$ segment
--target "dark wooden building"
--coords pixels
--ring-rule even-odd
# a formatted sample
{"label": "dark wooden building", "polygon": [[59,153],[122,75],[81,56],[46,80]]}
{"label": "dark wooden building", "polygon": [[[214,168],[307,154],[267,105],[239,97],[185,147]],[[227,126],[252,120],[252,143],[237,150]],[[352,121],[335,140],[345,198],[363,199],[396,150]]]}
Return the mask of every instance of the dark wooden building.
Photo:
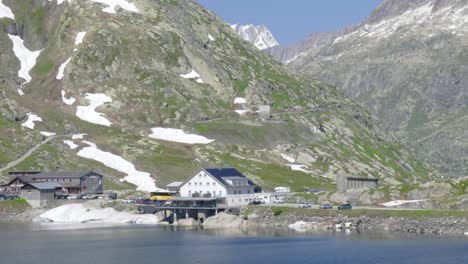
{"label": "dark wooden building", "polygon": [[342,174],[337,176],[337,181],[336,179],[337,187],[337,192],[345,192],[349,190],[356,189],[367,188],[369,189],[378,188],[378,179],[369,178],[347,177],[346,175]]}
{"label": "dark wooden building", "polygon": [[12,172],[8,174],[14,177],[6,184],[1,186],[0,187],[0,192],[11,195],[19,196],[22,188],[27,184],[32,183],[54,183],[60,187],[56,190],[71,194],[85,193],[83,194],[99,194],[103,192],[103,182],[102,184],[103,177],[102,175],[92,171],[84,172],[59,172],[48,172],[32,173]]}

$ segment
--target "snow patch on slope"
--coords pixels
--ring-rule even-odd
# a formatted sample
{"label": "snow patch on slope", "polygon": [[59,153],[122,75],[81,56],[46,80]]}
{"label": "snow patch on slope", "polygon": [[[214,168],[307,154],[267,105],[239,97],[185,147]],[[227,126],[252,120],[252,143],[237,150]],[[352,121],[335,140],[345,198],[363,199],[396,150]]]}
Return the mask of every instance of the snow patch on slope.
{"label": "snow patch on slope", "polygon": [[56,76],[56,79],[61,80],[64,76],[64,71],[66,67],[71,60],[71,57],[68,59],[63,63],[59,66],[58,72]]}
{"label": "snow patch on slope", "polygon": [[56,136],[55,135],[57,134],[53,132],[41,131],[40,134],[46,137]]}
{"label": "snow patch on slope", "polygon": [[192,69],[190,73],[186,74],[182,74],[179,76],[185,79],[196,79],[196,82],[199,83],[204,83],[204,82],[201,78],[199,74],[194,70]]}
{"label": "snow patch on slope", "polygon": [[64,142],[63,140],[64,144],[68,145],[70,148],[71,149],[73,150],[79,147],[79,145],[75,144],[73,141],[69,140],[64,140]]}
{"label": "snow patch on slope", "polygon": [[243,115],[247,114],[247,113],[251,111],[249,110],[235,110],[236,113],[242,116]]}
{"label": "snow patch on slope", "polygon": [[104,94],[95,94],[87,93],[85,98],[91,103],[87,106],[77,106],[76,116],[81,119],[88,122],[100,125],[107,126],[111,126],[112,123],[104,117],[104,114],[95,111],[95,109],[103,104],[112,102],[112,99]]}
{"label": "snow patch on slope", "polygon": [[33,78],[29,75],[29,71],[35,66],[37,59],[42,51],[42,50],[35,51],[31,51],[27,49],[24,45],[24,41],[18,36],[7,34],[13,43],[13,50],[16,56],[20,61],[20,69],[18,72],[18,76],[26,80],[25,84],[30,82]]}
{"label": "snow patch on slope", "polygon": [[83,133],[81,134],[76,134],[72,135],[72,139],[74,140],[75,139],[82,139],[88,134]]}
{"label": "snow patch on slope", "polygon": [[416,203],[425,201],[427,200],[394,200],[396,201],[392,201],[380,204],[386,207],[394,207],[403,205],[412,203]]}
{"label": "snow patch on slope", "polygon": [[67,204],[51,209],[40,215],[40,218],[47,219],[54,222],[61,223],[93,223],[126,224],[158,224],[159,220],[157,216],[153,214],[134,214],[126,212],[119,212],[111,208],[105,208],[103,209],[90,207],[85,204]]}
{"label": "snow patch on slope", "polygon": [[305,169],[309,168],[305,165],[299,164],[288,164],[287,167],[288,165],[291,169],[291,170],[295,171],[299,171],[307,173],[310,172]]}
{"label": "snow patch on slope", "polygon": [[293,163],[297,160],[296,159],[286,154],[281,153],[281,155],[280,153],[281,157],[291,163]]}
{"label": "snow patch on slope", "polygon": [[79,156],[85,158],[94,160],[103,164],[106,166],[121,172],[127,174],[127,175],[123,180],[133,184],[137,186],[137,190],[148,192],[152,192],[158,190],[155,183],[154,179],[150,178],[150,173],[138,171],[132,163],[117,155],[107,152],[100,150],[94,143],[87,141],[82,142],[90,146],[82,149],[76,154]]}
{"label": "snow patch on slope", "polygon": [[408,10],[400,15],[383,20],[373,24],[366,24],[359,28],[358,30],[337,38],[334,42],[337,43],[352,37],[366,37],[376,39],[383,38],[387,38],[393,35],[398,30],[404,28],[408,28],[410,31],[429,36],[437,30],[451,31],[452,34],[463,35],[460,31],[468,32],[468,7],[458,8],[451,6],[434,11],[434,2],[432,1],[424,5]]}
{"label": "snow patch on slope", "polygon": [[241,97],[237,97],[236,99],[235,97],[234,104],[246,104],[247,102],[247,100],[246,99]]}
{"label": "snow patch on slope", "polygon": [[[70,2],[69,3],[73,0],[57,0],[57,5],[59,5],[66,1]],[[55,1],[53,0],[49,0],[49,2]]]}
{"label": "snow patch on slope", "polygon": [[187,134],[182,130],[178,129],[168,128],[157,127],[151,129],[152,133],[149,137],[156,139],[175,142],[179,143],[190,144],[210,144],[215,140],[206,138],[206,137],[194,134]]}
{"label": "snow patch on slope", "polygon": [[61,92],[61,94],[63,103],[65,103],[67,105],[73,105],[76,100],[76,99],[72,97],[66,98],[66,93],[63,89]]}
{"label": "snow patch on slope", "polygon": [[9,18],[14,20],[15,18],[13,13],[10,8],[3,4],[1,0],[0,1],[0,19],[3,18]]}
{"label": "snow patch on slope", "polygon": [[81,44],[82,43],[83,43],[84,38],[87,33],[88,32],[78,32],[80,33],[76,33],[78,34],[76,35],[74,43],[76,46]]}
{"label": "snow patch on slope", "polygon": [[43,121],[42,118],[32,113],[28,113],[27,116],[27,120],[23,123],[22,124],[23,127],[28,127],[26,128],[34,129],[35,127],[35,123],[33,122],[41,122]]}
{"label": "snow patch on slope", "polygon": [[91,0],[92,2],[99,3],[109,6],[107,7],[102,9],[102,11],[109,13],[115,14],[116,12],[116,7],[119,6],[123,9],[129,11],[139,13],[139,11],[135,4],[128,2],[130,1],[122,0]]}

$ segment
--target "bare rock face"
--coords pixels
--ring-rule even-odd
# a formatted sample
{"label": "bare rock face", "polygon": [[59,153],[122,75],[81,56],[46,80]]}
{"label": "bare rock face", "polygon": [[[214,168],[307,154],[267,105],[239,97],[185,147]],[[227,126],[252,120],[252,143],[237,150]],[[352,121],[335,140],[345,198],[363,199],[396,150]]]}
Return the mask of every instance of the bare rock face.
{"label": "bare rock face", "polygon": [[[335,35],[323,34],[324,41],[313,41],[293,55],[286,55],[290,60],[288,65],[300,72],[308,74],[320,80],[334,85],[377,115],[393,133],[397,134],[419,159],[430,163],[438,173],[448,176],[462,177],[468,174],[468,145],[464,139],[468,127],[464,119],[468,112],[466,108],[466,95],[468,91],[468,69],[465,65],[467,51],[464,44],[468,39],[467,29],[468,22],[462,18],[468,16],[467,0],[386,0],[376,8],[369,18],[358,25]],[[280,60],[284,61],[283,56],[279,55]]]}
{"label": "bare rock face", "polygon": [[177,226],[182,227],[195,227],[199,226],[199,222],[192,218],[187,218],[189,219],[179,219],[177,222]]}
{"label": "bare rock face", "polygon": [[222,212],[215,216],[214,216],[207,218],[203,225],[204,228],[239,228],[246,225],[246,220],[238,216],[233,215]]}
{"label": "bare rock face", "polygon": [[408,194],[408,198],[414,200],[423,199],[434,198],[447,197],[456,192],[452,186],[448,183],[447,183],[430,182],[423,185],[419,188],[415,190],[410,191]]}

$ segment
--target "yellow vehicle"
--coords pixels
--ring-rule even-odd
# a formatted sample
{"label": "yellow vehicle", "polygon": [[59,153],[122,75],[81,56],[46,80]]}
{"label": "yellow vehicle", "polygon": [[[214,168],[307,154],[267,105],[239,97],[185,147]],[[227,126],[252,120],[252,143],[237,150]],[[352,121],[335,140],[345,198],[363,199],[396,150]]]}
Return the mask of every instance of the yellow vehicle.
{"label": "yellow vehicle", "polygon": [[175,192],[171,192],[167,191],[168,192],[152,192],[150,198],[150,200],[155,201],[166,201],[170,199],[171,198],[175,197],[176,193]]}

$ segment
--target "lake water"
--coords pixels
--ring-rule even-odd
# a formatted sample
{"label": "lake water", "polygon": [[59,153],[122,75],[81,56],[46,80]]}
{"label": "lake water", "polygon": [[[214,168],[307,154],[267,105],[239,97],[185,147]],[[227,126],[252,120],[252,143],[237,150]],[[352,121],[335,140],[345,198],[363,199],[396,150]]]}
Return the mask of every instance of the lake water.
{"label": "lake water", "polygon": [[251,232],[247,234],[233,231],[185,230],[175,230],[171,228],[139,226],[127,226],[78,229],[74,226],[40,225],[10,225],[0,224],[0,264],[36,263],[41,264],[124,264],[203,263],[209,264],[228,263],[244,264],[249,263],[285,264],[290,263],[389,263],[427,264],[438,263],[445,264],[458,263],[468,264],[468,237],[448,238],[401,236],[386,234],[360,234],[356,233],[320,234],[298,234],[288,231],[263,231]]}

